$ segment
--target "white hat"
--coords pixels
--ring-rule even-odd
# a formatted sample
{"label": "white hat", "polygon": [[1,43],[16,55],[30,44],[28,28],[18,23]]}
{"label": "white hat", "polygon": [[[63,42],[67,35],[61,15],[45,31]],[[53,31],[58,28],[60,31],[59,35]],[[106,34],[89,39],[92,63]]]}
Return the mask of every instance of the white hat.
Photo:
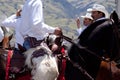
{"label": "white hat", "polygon": [[108,12],[107,11],[103,5],[98,4],[94,4],[92,8],[87,9],[88,12],[95,11],[99,11],[104,13],[106,18],[110,17],[109,16]]}
{"label": "white hat", "polygon": [[92,15],[91,17],[91,13],[86,13],[86,15],[84,16],[80,16],[83,18],[88,18],[92,20],[93,20]]}

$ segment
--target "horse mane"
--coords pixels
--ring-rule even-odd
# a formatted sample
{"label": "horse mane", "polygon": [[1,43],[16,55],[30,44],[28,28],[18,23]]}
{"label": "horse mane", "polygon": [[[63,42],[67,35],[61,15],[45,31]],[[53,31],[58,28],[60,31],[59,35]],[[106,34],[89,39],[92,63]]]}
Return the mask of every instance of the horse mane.
{"label": "horse mane", "polygon": [[[115,49],[115,54],[112,55],[115,57],[115,59],[119,59],[120,58],[120,20],[117,13],[116,13],[116,11],[114,11],[111,13],[110,18],[112,20],[113,24],[114,37],[115,37],[115,41],[116,43],[115,43],[115,46],[114,49]],[[116,55],[115,55],[116,54]]]}

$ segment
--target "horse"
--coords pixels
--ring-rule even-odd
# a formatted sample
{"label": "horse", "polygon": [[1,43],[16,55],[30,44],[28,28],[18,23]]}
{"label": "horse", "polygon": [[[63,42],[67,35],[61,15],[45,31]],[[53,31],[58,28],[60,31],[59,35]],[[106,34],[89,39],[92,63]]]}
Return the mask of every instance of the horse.
{"label": "horse", "polygon": [[[51,36],[50,37],[46,37],[40,45],[33,48],[31,48],[28,50],[22,53],[20,53],[22,52],[18,50],[17,49],[18,54],[10,52],[12,53],[10,59],[11,57],[11,62],[9,64],[10,66],[9,71],[7,70],[8,75],[9,73],[8,79],[17,80],[21,80],[21,77],[24,77],[24,75],[28,75],[29,78],[25,78],[28,80],[32,79],[35,80],[56,80],[59,74],[58,67],[57,57],[56,55],[60,53],[61,47],[61,41],[61,37],[56,36],[51,34]],[[4,77],[2,75],[2,78],[4,78],[6,77],[6,66],[3,67],[3,64],[6,65],[6,63],[8,60],[6,61],[7,58],[5,57],[8,57],[9,50],[2,49],[0,52],[1,52],[0,56],[1,64],[0,62],[1,68],[2,71],[3,69],[4,73]],[[58,48],[56,50],[52,51],[51,52],[52,46],[52,45],[56,45],[54,44],[58,45]],[[4,57],[4,58],[1,56],[5,55],[7,55],[5,56]],[[17,50],[15,50],[11,50],[14,52]],[[19,67],[17,66],[15,65],[19,65]],[[3,58],[4,60],[4,61],[2,60]],[[12,78],[9,77],[13,76],[12,77]],[[4,80],[6,79],[2,79]],[[26,74],[23,74],[24,73]]]}
{"label": "horse", "polygon": [[[106,19],[98,21],[92,24],[88,27],[85,30],[78,38],[79,39],[75,41],[71,41],[72,44],[69,50],[68,51],[68,57],[66,63],[65,79],[68,80],[119,80],[120,78],[120,70],[117,66],[116,60],[119,59],[116,57],[119,57],[120,59],[119,47],[116,47],[117,43],[118,44],[116,40],[119,38],[115,38],[115,34],[113,30],[115,28],[113,27],[118,27],[118,21],[116,21],[116,18],[118,18],[118,16],[114,18],[112,16],[112,21],[111,19]],[[114,11],[112,15],[113,16],[115,16],[117,15]],[[109,26],[105,26],[108,24],[109,24]],[[100,25],[101,24],[103,25]]]}
{"label": "horse", "polygon": [[3,39],[1,43],[0,41],[0,43],[1,48],[5,48],[3,49],[7,48],[11,48],[10,41],[13,37],[13,34],[12,34],[8,31],[6,27],[1,26],[1,30],[2,29],[4,34],[4,38]]}
{"label": "horse", "polygon": [[24,65],[25,59],[24,55],[22,54],[21,53],[19,50],[11,49],[7,50],[9,49],[2,49],[1,47],[0,52],[0,70],[3,72],[0,72],[0,79],[3,80],[19,80],[19,78],[27,75],[28,73],[29,75],[29,70],[25,69]]}
{"label": "horse", "polygon": [[[120,39],[120,21],[116,12],[115,11],[111,14],[110,19],[112,19],[114,22],[113,26],[114,26],[113,30],[115,35],[116,47],[113,48],[117,48],[116,51],[117,57],[116,55],[115,60],[109,61],[110,62],[101,61],[100,68],[98,72],[98,74],[96,78],[96,80],[102,80],[100,79],[105,80],[112,80],[110,79],[115,80],[119,80],[120,79],[119,75],[120,77],[120,65],[119,67],[120,63],[119,65],[120,53],[120,41],[119,43]],[[107,74],[108,77],[107,78],[104,74],[103,76],[103,73]],[[109,77],[110,76],[112,77]]]}
{"label": "horse", "polygon": [[[19,74],[20,77],[21,73],[22,72],[18,73],[20,71],[23,66],[25,58],[24,57],[21,53],[23,52],[21,51],[20,51],[15,48],[13,48],[15,47],[11,45],[11,39],[13,38],[13,34],[12,34],[8,31],[6,27],[1,26],[2,29],[4,33],[4,37],[1,43],[0,44],[0,72],[1,70],[0,75],[0,79],[3,80],[7,80],[9,76],[9,79],[14,79],[15,76],[19,76],[17,75]],[[8,67],[10,70],[7,70]],[[10,62],[7,61],[11,60],[10,61]],[[21,62],[21,63],[18,62],[22,61]],[[7,75],[8,74],[10,75]]]}

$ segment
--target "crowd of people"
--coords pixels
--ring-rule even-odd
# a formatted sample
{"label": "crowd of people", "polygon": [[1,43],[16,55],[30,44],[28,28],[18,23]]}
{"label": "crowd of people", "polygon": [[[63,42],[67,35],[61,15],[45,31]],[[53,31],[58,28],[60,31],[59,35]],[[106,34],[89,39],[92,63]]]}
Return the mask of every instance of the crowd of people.
{"label": "crowd of people", "polygon": [[[1,24],[1,26],[6,27],[13,27],[15,31],[15,48],[19,50],[21,45],[22,46],[27,50],[34,47],[38,46],[44,39],[47,33],[55,33],[57,35],[62,35],[62,29],[57,27],[53,27],[46,24],[45,24],[43,16],[43,5],[41,0],[26,0],[26,1],[22,9],[18,10],[17,13],[5,19]],[[94,40],[103,38],[103,34],[110,38],[111,36],[112,35],[108,35],[107,30],[111,31],[109,34],[113,34],[112,33],[112,29],[113,28],[109,27],[109,24],[105,24],[103,28],[99,29],[99,25],[103,24],[109,17],[109,15],[106,9],[103,5],[98,4],[94,4],[92,8],[87,9],[86,14],[84,16],[80,16],[83,18],[82,24],[83,22],[83,26],[81,28],[80,19],[77,19],[76,22],[77,27],[77,31],[79,34],[78,39],[82,40],[80,42],[81,45],[89,47],[89,49],[93,50],[94,52],[99,53],[98,51],[102,50],[100,48],[100,50],[96,48],[96,50],[91,48],[95,48],[96,43],[94,42],[88,43],[86,39],[87,39],[90,34],[91,30],[95,31],[96,34],[97,32],[97,36],[93,34],[90,38],[94,41]],[[111,52],[112,45],[108,46],[106,45],[110,43],[108,42],[109,43],[104,43],[106,44],[104,48],[108,53],[112,53]],[[0,27],[0,43],[3,40],[4,36],[3,32]],[[55,45],[50,48],[54,51],[57,47],[57,45]],[[70,76],[71,78],[65,80],[75,80]],[[102,33],[102,31],[106,31],[105,33]],[[107,27],[109,29],[106,29]],[[106,28],[104,28],[105,26]],[[98,47],[100,47],[99,45]],[[94,30],[95,29],[97,30]],[[89,70],[88,71],[89,73]]]}
{"label": "crowd of people", "polygon": [[[13,27],[15,30],[15,48],[19,49],[20,46],[23,46],[26,50],[33,47],[37,46],[37,42],[36,44],[37,40],[38,42],[42,42],[42,40],[43,40],[46,33],[50,33],[54,32],[55,28],[56,27],[52,27],[44,23],[43,12],[43,5],[41,0],[35,0],[37,1],[31,0],[26,0],[25,4],[24,5],[22,9],[21,7],[21,9],[17,11],[17,13],[7,18],[3,21],[1,26],[8,27]],[[108,17],[108,15],[107,11],[104,6],[97,4],[96,5],[95,4],[93,8],[94,10],[94,11],[90,9],[88,9],[86,15],[80,17],[84,18],[83,19],[83,25],[81,28],[80,19],[78,19],[76,20],[77,28],[78,28],[77,31],[79,35],[83,32],[83,30],[97,19],[96,17],[99,17],[98,14],[103,14],[105,15],[101,18],[106,17],[104,18]],[[3,33],[1,30],[1,36],[0,40],[4,39],[3,38]],[[29,42],[32,41],[31,40],[35,42],[33,43]]]}

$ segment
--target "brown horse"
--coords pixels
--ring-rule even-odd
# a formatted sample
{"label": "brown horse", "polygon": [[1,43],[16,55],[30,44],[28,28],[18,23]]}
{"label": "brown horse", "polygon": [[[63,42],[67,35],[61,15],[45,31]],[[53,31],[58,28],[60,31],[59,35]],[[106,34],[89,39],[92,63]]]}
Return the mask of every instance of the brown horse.
{"label": "brown horse", "polygon": [[6,63],[5,65],[6,61],[3,57],[5,56],[3,55],[2,57],[3,52],[5,54],[7,54],[7,51],[1,50],[0,48],[0,79],[5,80],[5,69]]}
{"label": "brown horse", "polygon": [[11,48],[10,41],[13,37],[13,34],[9,33],[7,29],[6,28],[1,26],[1,30],[2,29],[4,33],[4,37],[1,43],[0,44],[1,48],[5,48],[3,49],[7,48]]}
{"label": "brown horse", "polygon": [[114,61],[107,62],[103,61],[102,60],[100,67],[100,68],[97,75],[96,80],[120,80],[120,70],[116,65],[118,64]]}
{"label": "brown horse", "polygon": [[0,75],[0,79],[5,80],[9,80],[7,79],[12,80],[19,80],[19,78],[24,76],[28,75],[28,72],[30,71],[25,70],[27,71],[22,71],[24,67],[25,58],[23,54],[19,53],[21,52],[17,50],[12,50],[0,49],[0,71],[1,69]]}

